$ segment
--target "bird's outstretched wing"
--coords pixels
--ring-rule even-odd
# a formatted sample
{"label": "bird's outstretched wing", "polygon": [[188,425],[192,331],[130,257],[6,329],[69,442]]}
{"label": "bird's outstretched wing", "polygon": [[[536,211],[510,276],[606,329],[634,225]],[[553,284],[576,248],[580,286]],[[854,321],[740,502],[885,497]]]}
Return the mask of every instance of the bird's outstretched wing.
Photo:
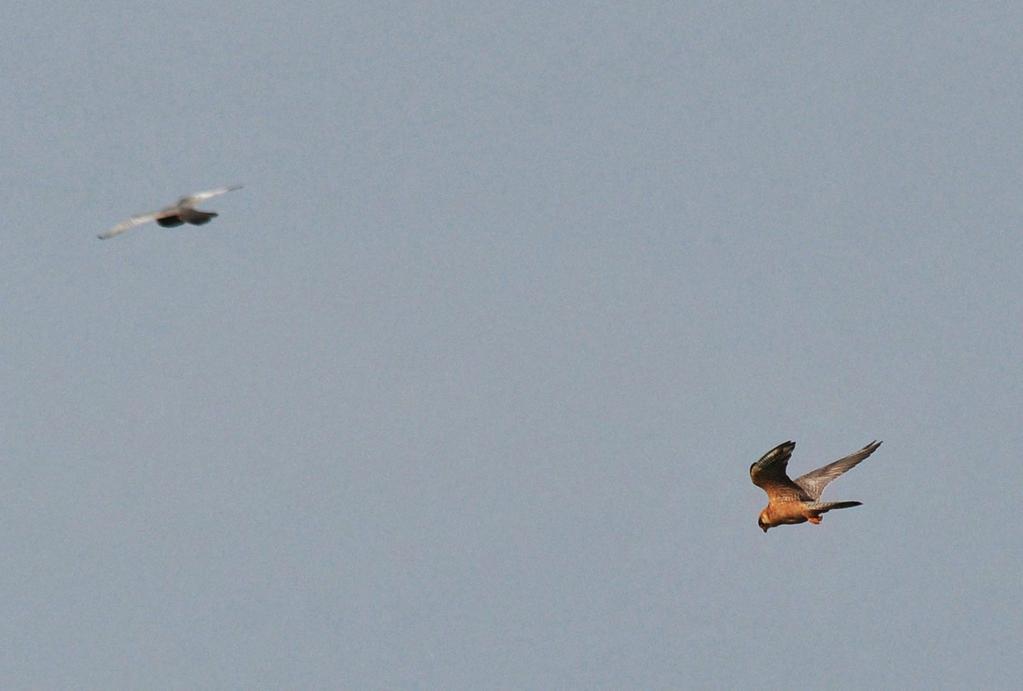
{"label": "bird's outstretched wing", "polygon": [[97,236],[100,239],[108,239],[119,235],[140,225],[154,221],[161,217],[162,211],[160,212],[154,212],[143,214],[133,216]]}
{"label": "bird's outstretched wing", "polygon": [[827,465],[809,472],[797,478],[794,482],[808,494],[814,500],[819,499],[825,487],[833,480],[849,470],[868,457],[882,444],[878,441],[873,441],[862,449]]}
{"label": "bird's outstretched wing", "polygon": [[764,489],[770,499],[783,498],[799,498],[803,493],[802,489],[787,476],[787,465],[796,444],[790,440],[777,446],[768,452],[759,460],[750,466],[750,473],[751,479],[755,485]]}
{"label": "bird's outstretched wing", "polygon": [[242,188],[242,185],[231,185],[195,193],[181,198],[178,203],[180,205],[190,205]]}

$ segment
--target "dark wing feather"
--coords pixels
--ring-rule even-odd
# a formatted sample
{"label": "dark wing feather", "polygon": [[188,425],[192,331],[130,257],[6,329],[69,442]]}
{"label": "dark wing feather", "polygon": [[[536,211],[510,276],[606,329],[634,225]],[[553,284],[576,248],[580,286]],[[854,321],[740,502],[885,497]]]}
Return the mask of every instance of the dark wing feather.
{"label": "dark wing feather", "polygon": [[868,457],[880,446],[881,442],[874,441],[858,451],[834,462],[800,476],[794,483],[801,488],[814,500],[819,499],[825,487],[833,480],[849,470]]}
{"label": "dark wing feather", "polygon": [[791,440],[777,446],[768,452],[759,460],[750,467],[751,480],[755,485],[764,489],[770,499],[783,498],[798,498],[804,494],[801,488],[795,484],[787,475],[787,464],[792,454],[795,444]]}

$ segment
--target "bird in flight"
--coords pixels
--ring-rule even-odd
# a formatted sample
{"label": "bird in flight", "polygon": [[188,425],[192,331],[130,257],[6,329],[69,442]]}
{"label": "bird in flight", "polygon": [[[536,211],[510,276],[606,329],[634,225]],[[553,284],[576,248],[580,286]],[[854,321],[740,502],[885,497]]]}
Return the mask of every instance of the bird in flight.
{"label": "bird in flight", "polygon": [[175,227],[186,223],[194,225],[202,225],[217,217],[217,213],[198,210],[195,205],[203,201],[241,188],[243,185],[232,185],[196,193],[180,198],[176,204],[157,211],[133,216],[99,235],[99,239],[109,239],[140,225],[154,221],[164,227]]}
{"label": "bird in flight", "polygon": [[796,524],[806,522],[820,524],[822,514],[833,509],[847,508],[862,505],[857,501],[821,502],[820,497],[824,489],[830,482],[858,464],[869,456],[882,444],[878,441],[874,441],[852,454],[791,480],[786,473],[787,465],[795,446],[795,442],[789,441],[776,446],[750,467],[750,475],[753,483],[764,490],[768,496],[768,504],[759,515],[758,525],[766,533],[769,528],[785,524]]}

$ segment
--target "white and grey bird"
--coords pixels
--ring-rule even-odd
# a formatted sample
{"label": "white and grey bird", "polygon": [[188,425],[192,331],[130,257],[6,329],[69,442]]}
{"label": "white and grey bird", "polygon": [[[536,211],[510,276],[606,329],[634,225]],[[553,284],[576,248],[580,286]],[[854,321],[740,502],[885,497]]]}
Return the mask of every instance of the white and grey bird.
{"label": "white and grey bird", "polygon": [[241,188],[243,185],[232,185],[196,193],[180,198],[176,204],[157,211],[133,216],[99,235],[98,239],[110,239],[140,225],[154,221],[163,227],[176,227],[186,223],[193,225],[203,225],[219,215],[214,212],[204,211],[196,209],[195,205],[200,202]]}

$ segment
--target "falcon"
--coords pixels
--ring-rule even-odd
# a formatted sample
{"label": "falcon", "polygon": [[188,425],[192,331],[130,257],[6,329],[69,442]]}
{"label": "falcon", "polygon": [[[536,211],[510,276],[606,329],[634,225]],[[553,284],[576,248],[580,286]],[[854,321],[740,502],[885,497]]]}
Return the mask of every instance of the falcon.
{"label": "falcon", "polygon": [[232,185],[196,193],[180,198],[177,203],[157,211],[133,216],[99,235],[98,239],[110,239],[140,225],[154,221],[163,227],[176,227],[186,223],[193,225],[203,225],[219,215],[214,212],[196,210],[195,205],[203,201],[241,188],[243,185]]}
{"label": "falcon", "polygon": [[819,525],[823,514],[833,509],[851,508],[862,504],[856,501],[822,502],[820,497],[824,489],[829,483],[867,458],[881,445],[881,441],[874,441],[852,454],[791,480],[786,473],[787,465],[795,446],[794,442],[788,441],[775,447],[750,467],[750,474],[753,484],[763,489],[768,496],[768,504],[759,515],[758,525],[766,533],[769,528],[785,524],[796,524],[807,522]]}

